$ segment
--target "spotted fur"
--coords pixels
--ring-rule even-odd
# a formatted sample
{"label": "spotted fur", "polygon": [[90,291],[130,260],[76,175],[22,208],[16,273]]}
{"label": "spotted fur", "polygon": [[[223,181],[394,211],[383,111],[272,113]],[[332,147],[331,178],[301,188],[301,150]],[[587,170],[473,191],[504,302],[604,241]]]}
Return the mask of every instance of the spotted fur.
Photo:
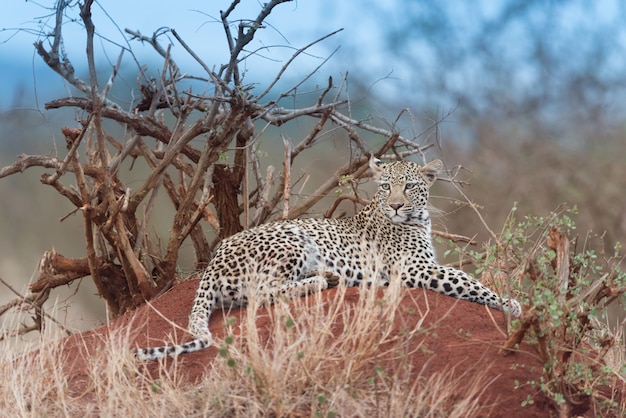
{"label": "spotted fur", "polygon": [[211,345],[212,338],[208,325],[211,312],[218,306],[230,306],[245,305],[252,295],[268,303],[281,296],[296,297],[336,286],[341,279],[348,286],[356,286],[363,283],[385,286],[397,276],[407,288],[425,288],[448,296],[486,305],[494,309],[510,313],[514,317],[521,315],[521,307],[517,300],[500,298],[497,294],[463,271],[437,264],[431,240],[431,222],[427,208],[429,190],[442,166],[441,161],[435,160],[422,167],[412,162],[400,161],[385,164],[372,157],[370,167],[378,184],[378,190],[371,203],[353,217],[341,219],[300,219],[270,223],[244,231],[223,240],[202,276],[193,304],[188,327],[194,339],[184,344],[136,350],[140,359],[154,359],[201,350]]}

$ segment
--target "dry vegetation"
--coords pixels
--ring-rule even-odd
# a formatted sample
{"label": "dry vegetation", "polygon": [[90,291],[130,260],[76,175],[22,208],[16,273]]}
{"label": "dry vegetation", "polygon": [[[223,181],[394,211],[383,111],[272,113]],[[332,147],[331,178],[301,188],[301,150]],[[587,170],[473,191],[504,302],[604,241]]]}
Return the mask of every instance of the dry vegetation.
{"label": "dry vegetation", "polygon": [[[128,329],[119,329],[103,343],[96,353],[86,358],[87,378],[78,388],[61,364],[74,359],[65,359],[63,349],[47,335],[38,347],[46,346],[37,355],[17,353],[4,343],[0,365],[0,375],[7,377],[0,390],[0,413],[4,416],[152,416],[395,416],[462,417],[474,415],[481,407],[480,396],[488,383],[484,377],[484,369],[469,369],[459,377],[451,373],[429,373],[423,377],[408,361],[410,354],[423,348],[420,340],[434,328],[424,327],[420,321],[397,328],[392,319],[398,313],[401,291],[399,285],[386,289],[383,299],[376,289],[363,289],[363,295],[351,309],[343,309],[345,289],[339,289],[331,303],[322,304],[318,293],[309,304],[303,298],[289,304],[282,300],[271,309],[269,335],[260,335],[256,323],[256,305],[250,305],[246,321],[235,330],[230,326],[220,346],[219,357],[208,367],[209,373],[197,384],[189,385],[178,371],[177,362],[160,364],[155,376],[130,354]],[[423,318],[429,314],[426,307],[420,314]]]}

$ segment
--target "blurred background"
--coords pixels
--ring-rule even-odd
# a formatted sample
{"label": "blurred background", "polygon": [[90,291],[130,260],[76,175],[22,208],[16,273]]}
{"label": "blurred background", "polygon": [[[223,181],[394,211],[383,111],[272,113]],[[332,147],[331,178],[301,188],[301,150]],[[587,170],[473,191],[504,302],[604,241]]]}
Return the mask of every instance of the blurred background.
{"label": "blurred background", "polygon": [[[263,90],[297,49],[337,29],[344,29],[301,56],[281,79],[275,90],[286,90],[310,74],[310,78],[298,90],[303,97],[333,76],[337,84],[347,73],[352,117],[389,127],[404,108],[408,110],[398,123],[406,137],[441,122],[422,140],[436,144],[426,159],[442,158],[448,168],[462,167],[458,177],[468,182],[463,191],[481,207],[483,216],[494,231],[499,231],[515,203],[518,215],[547,215],[564,202],[579,209],[575,219],[581,241],[603,235],[608,253],[626,234],[626,3],[619,0],[491,1],[364,1],[303,0],[279,5],[255,39],[245,66],[245,80]],[[20,153],[64,156],[65,144],[59,127],[74,126],[81,115],[68,110],[44,110],[45,102],[78,93],[43,64],[32,43],[46,40],[54,23],[54,1],[17,3],[0,15],[0,168],[12,164]],[[102,69],[101,83],[105,82],[122,48],[127,48],[112,97],[122,105],[139,96],[136,78],[139,64],[159,72],[163,63],[150,46],[133,41],[123,31],[127,28],[149,35],[173,27],[209,67],[227,62],[228,50],[218,13],[229,6],[230,1],[203,2],[180,0],[175,5],[144,0],[95,2],[93,18],[98,34],[96,57]],[[67,257],[85,257],[81,215],[67,216],[74,208],[53,189],[38,182],[43,170],[31,168],[24,173],[0,179],[0,276],[22,294],[34,277],[42,253],[53,248]],[[56,294],[64,323],[85,330],[105,321],[104,303],[95,296],[95,287],[86,279]],[[438,228],[484,240],[488,237],[471,209],[455,204],[456,192],[444,184],[436,188],[432,203],[442,211],[436,220]],[[73,14],[66,17],[64,49],[80,77],[86,78],[85,37],[74,1]],[[347,141],[329,134],[327,152],[310,165],[321,172],[329,159],[347,158]],[[172,55],[184,73],[199,73],[200,65],[166,34],[160,42],[173,41]],[[264,140],[268,147],[281,146],[279,134],[295,138],[308,132],[308,126],[277,128]],[[237,10],[237,19],[254,19],[262,6],[257,2],[244,0]],[[0,284],[0,304],[15,296]],[[274,159],[281,161],[282,150]]]}

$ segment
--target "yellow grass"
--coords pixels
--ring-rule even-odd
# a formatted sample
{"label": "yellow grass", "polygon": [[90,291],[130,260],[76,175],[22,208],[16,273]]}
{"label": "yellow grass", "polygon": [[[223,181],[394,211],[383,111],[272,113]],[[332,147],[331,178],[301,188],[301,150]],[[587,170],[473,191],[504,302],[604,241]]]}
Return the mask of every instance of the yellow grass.
{"label": "yellow grass", "polygon": [[[483,373],[475,369],[455,378],[451,372],[426,374],[412,369],[408,359],[412,352],[423,349],[423,335],[430,331],[419,322],[394,329],[393,319],[400,308],[400,290],[398,285],[385,289],[383,296],[374,289],[361,289],[362,295],[356,304],[344,310],[345,289],[338,290],[334,300],[324,305],[318,294],[308,296],[310,303],[304,298],[291,301],[279,301],[270,311],[271,327],[269,340],[260,335],[255,322],[257,305],[253,300],[243,324],[234,324],[228,319],[229,328],[224,340],[215,342],[220,348],[220,355],[209,365],[204,379],[196,385],[184,384],[177,360],[159,365],[159,378],[153,379],[146,371],[145,364],[133,358],[128,330],[119,331],[103,341],[96,353],[87,359],[88,374],[78,389],[61,367],[64,357],[54,340],[55,336],[44,334],[41,341],[30,348],[41,350],[35,355],[28,355],[25,349],[15,350],[5,341],[0,356],[0,416],[22,417],[41,416],[144,416],[159,417],[186,416],[303,416],[322,417],[343,416],[382,417],[393,416],[460,417],[473,416],[481,407],[480,396],[488,384]],[[332,333],[335,324],[346,324],[338,336]],[[424,319],[429,313],[426,307],[420,314]]]}

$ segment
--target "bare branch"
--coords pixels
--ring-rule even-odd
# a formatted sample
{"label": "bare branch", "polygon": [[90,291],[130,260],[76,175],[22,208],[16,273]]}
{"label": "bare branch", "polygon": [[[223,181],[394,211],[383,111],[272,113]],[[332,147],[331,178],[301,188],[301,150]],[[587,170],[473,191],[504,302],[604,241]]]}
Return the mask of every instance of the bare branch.
{"label": "bare branch", "polygon": [[330,110],[323,113],[320,117],[317,124],[297,146],[293,148],[290,159],[293,161],[301,152],[313,146],[317,137],[322,130],[326,122],[329,118]]}
{"label": "bare branch", "polygon": [[453,242],[463,242],[467,243],[471,245],[477,245],[478,243],[473,239],[472,238],[456,234],[453,234],[446,232],[438,230],[432,230],[431,234],[434,235],[438,236]]}
{"label": "bare branch", "polygon": [[93,40],[95,31],[95,27],[91,18],[91,7],[93,3],[93,0],[85,0],[84,4],[79,4],[80,10],[80,16],[82,19],[85,26],[87,38],[86,47],[86,53],[87,57],[90,81],[90,89],[89,94],[95,102],[98,89],[97,76],[93,45]]}
{"label": "bare branch", "polygon": [[75,72],[73,66],[69,60],[65,55],[61,56],[59,52],[59,48],[62,40],[62,31],[64,10],[70,3],[67,1],[61,0],[57,2],[55,17],[55,26],[53,31],[52,46],[49,52],[44,48],[43,41],[39,41],[34,44],[37,52],[51,69],[60,75],[72,85],[82,92],[88,94],[90,90],[88,85],[80,79],[75,77]]}
{"label": "bare branch", "polygon": [[52,157],[38,155],[34,156],[32,155],[20,154],[17,161],[0,169],[0,178],[6,177],[18,173],[22,173],[27,169],[31,167],[58,168],[62,167],[63,163],[56,158]]}
{"label": "bare branch", "polygon": [[270,206],[269,198],[270,190],[274,183],[273,172],[274,174],[274,166],[268,166],[266,172],[265,180],[263,182],[263,187],[259,191],[259,198],[255,215],[252,226],[256,226],[263,220],[265,220],[275,205]]}
{"label": "bare branch", "polygon": [[283,173],[284,179],[283,202],[283,209],[281,219],[288,219],[289,213],[290,188],[291,168],[292,160],[291,159],[292,153],[291,148],[291,144],[288,139],[281,135],[283,141],[284,147],[284,154]]}
{"label": "bare branch", "polygon": [[[240,85],[238,70],[237,66],[240,52],[252,41],[257,30],[262,27],[262,23],[277,5],[293,0],[273,0],[263,4],[263,8],[253,23],[245,23],[241,22],[238,28],[238,35],[236,43],[232,47],[232,39],[228,41],[231,46],[230,51],[230,62],[220,70],[220,76],[225,71],[223,78],[222,78],[227,85],[235,77],[234,81],[236,86]],[[228,37],[230,37],[230,32],[228,24],[228,18],[234,7],[240,2],[237,0],[232,3],[230,8],[225,12],[220,15]]]}
{"label": "bare branch", "polygon": [[207,73],[211,79],[214,83],[216,88],[216,97],[222,97],[224,91],[229,92],[232,96],[232,90],[228,87],[228,83],[221,80],[219,76],[212,71],[204,62],[184,41],[178,34],[175,30],[172,29],[172,33],[185,49],[202,67]]}
{"label": "bare branch", "polygon": [[113,66],[111,75],[102,93],[102,98],[106,98],[109,92],[113,85],[121,64],[125,49],[121,49],[118,59],[115,65]]}
{"label": "bare branch", "polygon": [[352,174],[355,178],[359,178],[365,174],[369,167],[368,163],[369,159],[365,156],[360,156],[362,157],[356,158],[337,169],[334,174],[313,192],[311,198],[292,209],[289,215],[290,219],[298,218],[308,211],[313,206],[317,203],[332,190],[337,187],[341,178],[348,174]]}
{"label": "bare branch", "polygon": [[320,116],[326,111],[347,103],[347,100],[341,100],[341,101],[325,104],[321,106],[315,105],[308,107],[295,109],[291,110],[283,108],[269,108],[264,112],[261,113],[257,118],[262,118],[273,125],[280,126],[287,122],[302,116]]}
{"label": "bare branch", "polygon": [[67,128],[62,128],[69,151],[61,166],[54,175],[47,179],[51,183],[55,182],[65,173],[70,162],[76,160],[77,150],[92,120],[93,114],[90,114],[82,129],[77,136],[74,131]]}
{"label": "bare branch", "polygon": [[[0,277],[0,282],[6,287],[14,294],[16,295],[20,303],[27,303],[31,307],[42,312],[40,313],[58,326],[68,335],[73,334],[67,328],[53,317],[43,311],[41,307],[48,297],[50,293],[44,292],[32,297],[25,296],[13,288],[10,284]],[[11,302],[16,304],[18,302]]]}
{"label": "bare branch", "polygon": [[[162,28],[157,31],[150,37],[143,36],[140,32],[136,31],[126,28],[125,32],[131,35],[132,38],[138,39],[142,42],[146,42],[150,44],[158,54],[165,58],[168,56],[168,52],[158,43],[158,37],[165,31],[170,29]],[[177,75],[180,74],[179,68],[175,62],[170,58],[165,60],[170,67],[172,73]]]}
{"label": "bare branch", "polygon": [[468,197],[462,190],[458,185],[452,182],[456,190],[462,195],[465,200],[476,214],[478,217],[481,223],[489,234],[496,244],[501,248],[502,244],[495,233],[491,230],[478,209],[475,203],[470,199]]}
{"label": "bare branch", "polygon": [[333,203],[329,209],[325,212],[324,217],[326,218],[330,218],[333,216],[334,212],[341,203],[346,200],[349,200],[357,204],[364,206],[368,204],[369,202],[365,200],[361,199],[356,196],[352,195],[342,195],[337,198]]}
{"label": "bare branch", "polygon": [[[110,119],[131,126],[138,134],[152,137],[167,144],[172,134],[168,127],[154,119],[130,113],[123,110],[118,106],[109,108],[108,104],[101,109],[102,118]],[[46,103],[45,107],[47,110],[65,107],[77,107],[89,112],[94,112],[93,103],[90,99],[82,98],[76,98],[71,97],[56,100]],[[197,162],[199,156],[197,151],[192,151],[188,148],[181,151],[192,160]],[[208,128],[200,132],[204,133]]]}
{"label": "bare branch", "polygon": [[[344,30],[341,28],[322,37],[297,50],[291,57],[282,67],[274,79],[263,92],[258,95],[255,100],[258,102],[272,90],[287,69],[297,57],[313,46]],[[299,83],[286,92],[281,94],[277,100],[273,103],[277,103],[281,98],[286,96],[305,81],[332,57],[337,50],[337,49],[327,57],[327,58]],[[332,79],[330,79],[330,84],[332,84]],[[318,107],[322,103],[318,102]]]}
{"label": "bare branch", "polygon": [[569,240],[565,234],[557,230],[557,228],[553,227],[548,235],[546,239],[548,247],[555,251],[556,255],[556,278],[558,285],[557,287],[560,292],[557,297],[561,306],[565,306],[566,298],[568,293],[570,269],[569,258]]}

